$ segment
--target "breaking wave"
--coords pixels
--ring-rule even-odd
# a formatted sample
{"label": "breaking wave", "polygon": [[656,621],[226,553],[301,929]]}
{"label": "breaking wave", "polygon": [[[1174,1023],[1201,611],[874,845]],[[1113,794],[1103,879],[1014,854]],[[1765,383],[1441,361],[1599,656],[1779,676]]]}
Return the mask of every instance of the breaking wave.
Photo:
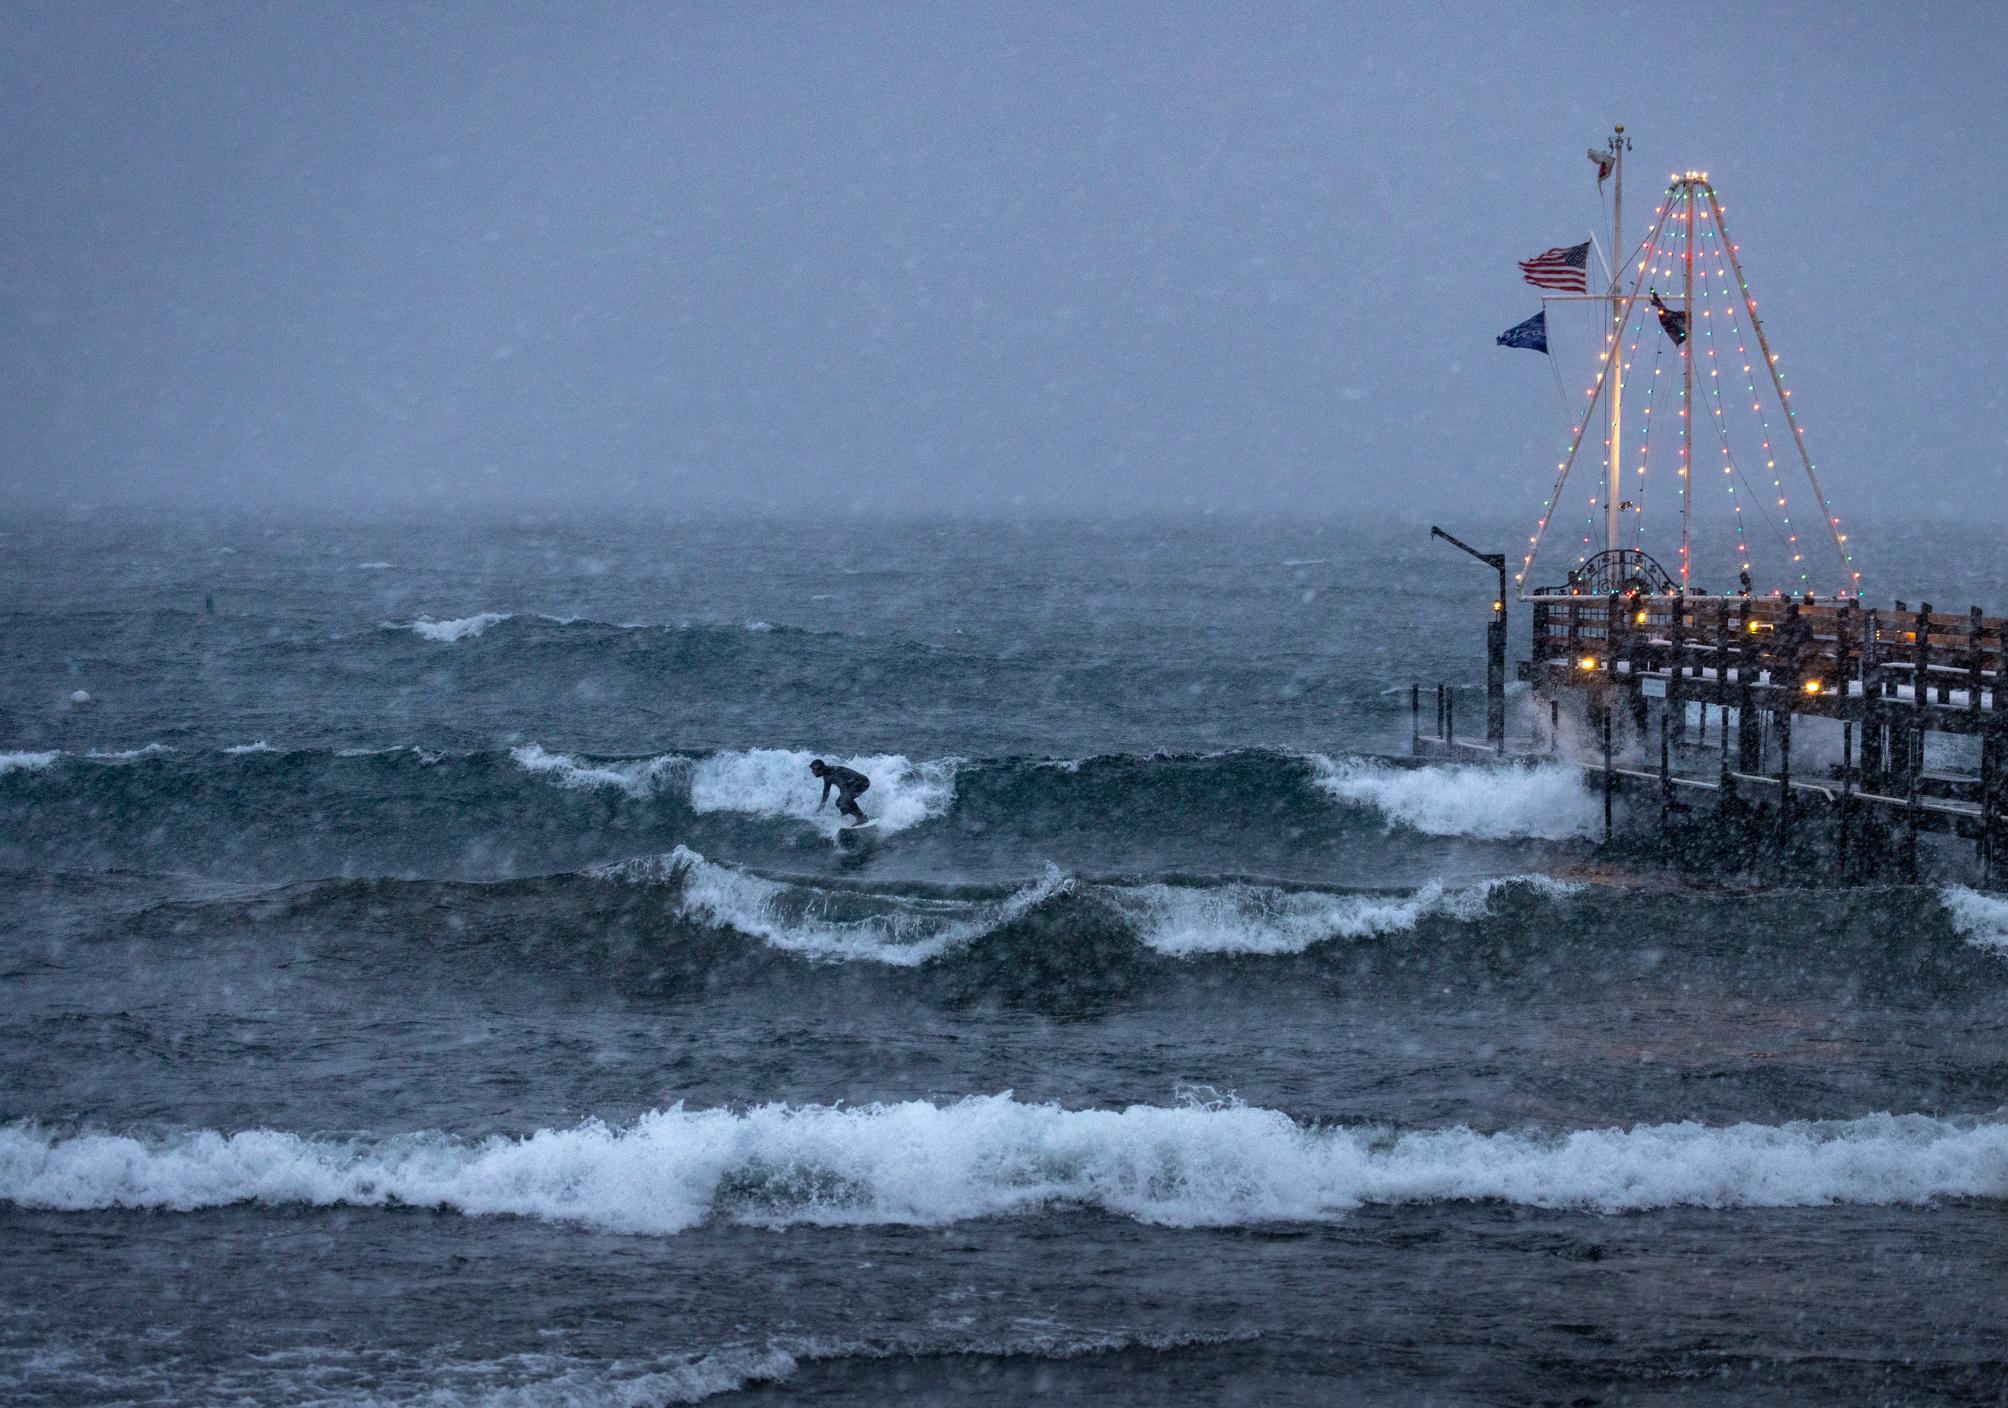
{"label": "breaking wave", "polygon": [[785,883],[711,861],[683,846],[668,856],[620,863],[592,872],[600,877],[673,887],[677,910],[684,918],[752,938],[777,949],[822,961],[866,959],[901,967],[916,966],[1013,921],[1067,884],[1056,868],[1035,883],[994,902],[837,890]]}
{"label": "breaking wave", "polygon": [[1449,889],[1434,881],[1406,895],[1291,890],[1236,881],[1216,886],[1153,884],[1109,888],[1112,904],[1137,927],[1141,941],[1159,952],[1178,956],[1207,953],[1281,954],[1302,952],[1314,945],[1344,939],[1362,939],[1412,930],[1429,916],[1469,922],[1483,917],[1494,892],[1508,886],[1526,886],[1553,898],[1572,893],[1579,887],[1539,876],[1520,876]]}
{"label": "breaking wave", "polygon": [[33,752],[23,751],[0,753],[0,775],[16,772],[39,771],[50,767],[63,755],[58,751]]}
{"label": "breaking wave", "polygon": [[490,627],[513,618],[514,613],[483,612],[463,618],[440,620],[424,617],[407,624],[385,622],[383,628],[408,630],[424,639],[436,642],[447,643],[481,635]]}
{"label": "breaking wave", "polygon": [[1362,1206],[1479,1200],[1605,1214],[1684,1206],[1729,1209],[1925,1203],[1939,1198],[2008,1198],[2008,1123],[1886,1114],[1851,1120],[1709,1126],[1691,1122],[1582,1130],[1481,1133],[1464,1127],[1414,1131],[1298,1123],[1283,1112],[1226,1101],[1091,1111],[1019,1102],[1008,1093],[941,1104],[915,1101],[857,1107],[769,1104],[743,1110],[667,1108],[620,1127],[594,1123],[472,1142],[433,1132],[346,1138],[259,1129],[168,1133],[59,1132],[28,1122],[0,1126],[0,1197],[20,1207],[64,1211],[135,1209],[184,1212],[233,1205],[420,1208],[554,1220],[630,1234],[675,1234],[714,1220],[766,1227],[948,1223],[1081,1207],[1170,1228],[1332,1220]]}
{"label": "breaking wave", "polygon": [[1434,881],[1411,893],[1341,892],[1289,888],[1237,880],[1130,884],[1069,878],[1053,866],[1032,883],[1000,894],[910,893],[835,887],[771,878],[714,861],[682,845],[669,855],[620,862],[588,872],[598,878],[665,887],[680,917],[822,962],[866,959],[902,967],[918,966],[975,940],[992,937],[1053,902],[1100,910],[1104,923],[1078,913],[1071,928],[1115,929],[1122,937],[1166,957],[1297,954],[1324,943],[1412,931],[1431,917],[1464,922],[1482,919],[1494,895],[1517,888],[1547,899],[1563,898],[1582,888],[1540,876],[1511,877],[1449,889]]}
{"label": "breaking wave", "polygon": [[1457,764],[1408,767],[1367,759],[1314,758],[1317,785],[1336,799],[1377,809],[1389,823],[1432,835],[1497,840],[1524,837],[1558,841],[1591,836],[1600,824],[1599,801],[1585,788],[1578,770],[1562,764],[1511,766]]}
{"label": "breaking wave", "polygon": [[614,788],[640,800],[657,794],[666,782],[686,776],[691,760],[683,755],[669,754],[639,759],[599,760],[552,752],[533,743],[512,748],[509,758],[524,771],[568,788]]}

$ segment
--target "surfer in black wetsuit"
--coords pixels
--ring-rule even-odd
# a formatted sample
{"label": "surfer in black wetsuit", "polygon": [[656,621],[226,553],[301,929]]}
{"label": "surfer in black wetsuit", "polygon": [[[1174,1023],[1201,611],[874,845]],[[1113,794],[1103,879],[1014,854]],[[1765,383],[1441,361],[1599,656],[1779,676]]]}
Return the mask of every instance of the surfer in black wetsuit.
{"label": "surfer in black wetsuit", "polygon": [[814,759],[810,766],[811,773],[824,783],[823,791],[817,810],[827,803],[832,789],[838,791],[838,813],[854,818],[852,825],[863,825],[867,819],[855,799],[871,786],[869,778],[854,770],[838,765],[826,764],[822,759]]}

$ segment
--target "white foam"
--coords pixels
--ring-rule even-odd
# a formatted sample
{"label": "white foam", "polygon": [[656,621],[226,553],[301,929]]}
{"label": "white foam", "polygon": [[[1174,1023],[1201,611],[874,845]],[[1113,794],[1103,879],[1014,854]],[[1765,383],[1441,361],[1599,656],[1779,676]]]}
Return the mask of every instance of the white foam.
{"label": "white foam", "polygon": [[390,569],[392,564],[386,561],[370,561],[357,564],[358,570],[373,571]]}
{"label": "white foam", "polygon": [[258,740],[251,743],[226,747],[221,751],[227,755],[242,755],[277,752],[277,751],[267,740]]}
{"label": "white foam", "polygon": [[[843,822],[833,806],[817,810],[824,784],[808,771],[815,754],[804,751],[762,749],[719,753],[697,760],[692,770],[690,799],[697,812],[734,812],[769,818],[790,818],[807,822],[832,835]],[[829,759],[867,775],[873,784],[859,803],[881,832],[898,832],[945,813],[952,801],[956,759],[915,762],[896,754]]]}
{"label": "white foam", "polygon": [[740,1111],[667,1108],[618,1129],[599,1123],[471,1143],[433,1132],[378,1138],[338,1138],[269,1131],[61,1135],[25,1122],[0,1127],[0,1197],[24,1208],[194,1210],[235,1204],[418,1207],[563,1220],[626,1233],[674,1234],[715,1218],[762,1226],[922,1224],[1086,1206],[1155,1225],[1208,1226],[1329,1219],[1364,1205],[1476,1200],[1605,1213],[1683,1206],[1735,1208],[1914,1203],[1949,1197],[2008,1198],[2008,1123],[1882,1114],[1848,1121],[1706,1126],[1694,1122],[1578,1131],[1481,1134],[1462,1127],[1395,1134],[1374,1128],[1303,1126],[1281,1112],[1226,1102],[1083,1111],[1015,1101],[1009,1093],[940,1104],[918,1101],[860,1107],[764,1105]]}
{"label": "white foam", "polygon": [[37,771],[49,768],[62,756],[60,751],[35,752],[16,751],[12,752],[0,752],[0,775],[15,772]]}
{"label": "white foam", "polygon": [[1316,785],[1341,801],[1374,807],[1390,822],[1432,835],[1500,839],[1529,837],[1556,840],[1592,835],[1601,824],[1599,803],[1583,784],[1579,771],[1566,765],[1500,766],[1458,764],[1404,767],[1364,760],[1315,757]]}
{"label": "white foam", "polygon": [[385,629],[406,629],[423,638],[434,642],[449,643],[480,635],[492,626],[512,618],[514,613],[483,612],[467,617],[437,621],[428,616],[407,624],[385,622]]}
{"label": "white foam", "polygon": [[613,787],[641,800],[653,795],[669,780],[682,775],[690,760],[674,753],[650,758],[608,761],[583,760],[573,755],[551,752],[534,743],[513,748],[509,756],[520,767],[566,788]]}
{"label": "white foam", "polygon": [[677,886],[674,907],[682,915],[703,924],[726,928],[780,949],[825,962],[866,960],[904,967],[916,966],[996,929],[1068,883],[1053,867],[1038,881],[997,902],[871,894],[785,884],[710,861],[681,845],[669,856],[620,863],[592,872],[603,876]]}
{"label": "white foam", "polygon": [[1284,954],[1301,952],[1319,943],[1409,931],[1430,916],[1472,921],[1484,916],[1493,891],[1514,882],[1534,886],[1551,895],[1571,893],[1575,887],[1541,876],[1525,876],[1448,889],[1435,881],[1407,895],[1319,893],[1240,883],[1202,887],[1155,884],[1111,888],[1109,898],[1140,931],[1143,943],[1160,952],[1180,956],[1204,953]]}
{"label": "white foam", "polygon": [[85,755],[89,761],[115,764],[136,761],[173,752],[173,747],[154,742],[136,749],[122,750],[91,750]]}
{"label": "white foam", "polygon": [[1941,890],[1940,897],[1954,927],[1970,944],[2008,955],[2008,898],[1978,892],[1964,886],[1952,885]]}

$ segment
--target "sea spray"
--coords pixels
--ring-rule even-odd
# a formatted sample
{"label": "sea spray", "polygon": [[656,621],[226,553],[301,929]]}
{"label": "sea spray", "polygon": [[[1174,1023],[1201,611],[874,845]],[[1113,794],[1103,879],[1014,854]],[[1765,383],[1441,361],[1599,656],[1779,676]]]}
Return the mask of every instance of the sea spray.
{"label": "sea spray", "polygon": [[1972,945],[2008,956],[2008,899],[1999,896],[1984,894],[1963,886],[1951,885],[1940,891],[1941,901],[1955,929]]}
{"label": "sea spray", "polygon": [[1593,835],[1602,815],[1576,769],[1560,764],[1493,766],[1459,764],[1409,767],[1362,759],[1333,759],[1321,756],[1313,758],[1317,785],[1335,799],[1380,810],[1390,823],[1428,834],[1495,840],[1519,838],[1562,840]]}

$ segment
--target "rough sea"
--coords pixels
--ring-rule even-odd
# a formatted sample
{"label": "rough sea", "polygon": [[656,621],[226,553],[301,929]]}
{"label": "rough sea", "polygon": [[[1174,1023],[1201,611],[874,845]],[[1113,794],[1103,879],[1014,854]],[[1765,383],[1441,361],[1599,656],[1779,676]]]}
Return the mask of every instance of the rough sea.
{"label": "rough sea", "polygon": [[[2008,901],[1950,883],[1831,890],[1717,885],[1598,855],[1601,808],[1568,767],[1410,766],[1408,684],[1459,683],[1461,728],[1478,732],[1485,571],[1414,530],[1193,518],[1146,523],[586,520],[293,523],[84,512],[6,527],[0,558],[0,1399],[26,1404],[1238,1403],[2008,1403]],[[820,756],[867,772],[874,841],[844,845],[807,769]]]}

